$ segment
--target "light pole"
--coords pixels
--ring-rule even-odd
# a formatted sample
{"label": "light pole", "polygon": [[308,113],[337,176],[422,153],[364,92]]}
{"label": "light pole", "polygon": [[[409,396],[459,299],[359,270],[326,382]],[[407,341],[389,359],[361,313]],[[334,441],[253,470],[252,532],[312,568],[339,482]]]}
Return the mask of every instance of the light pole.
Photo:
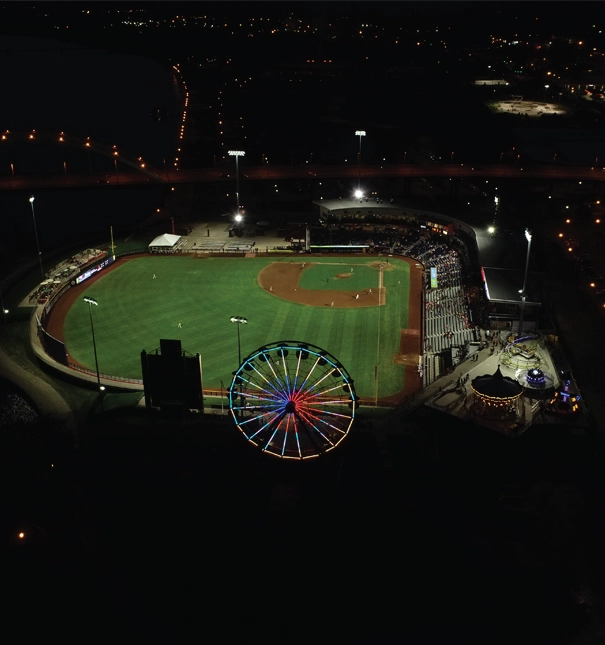
{"label": "light pole", "polygon": [[530,253],[531,246],[532,234],[529,229],[525,229],[525,236],[527,240],[528,244],[527,249],[527,253],[524,277],[523,287],[521,291],[521,303],[520,318],[518,332],[518,337],[521,338],[522,336],[524,316],[524,311],[526,296],[526,287]]}
{"label": "light pole", "polygon": [[101,385],[96,346],[92,313],[92,304],[98,306],[98,302],[94,299],[89,297],[84,297],[83,299],[89,306],[89,310],[91,327],[93,346],[95,361],[97,380],[99,391],[101,391],[104,389]]}
{"label": "light pole", "polygon": [[38,236],[36,222],[35,218],[34,203],[34,197],[33,195],[28,199],[31,205],[32,215],[34,226],[35,235],[38,255],[41,273],[42,279],[44,279],[44,273],[43,269],[40,249]]}
{"label": "light pole", "polygon": [[241,352],[240,331],[240,324],[247,324],[248,320],[244,317],[238,316],[232,316],[229,321],[237,324],[238,346],[238,355],[239,365],[241,365]]}
{"label": "light pole", "polygon": [[3,318],[5,329],[7,328],[7,319],[6,317],[9,312],[9,310],[5,307],[3,299],[2,291],[0,289],[0,305],[2,309]]}
{"label": "light pole", "polygon": [[237,214],[241,213],[240,212],[239,187],[239,169],[238,160],[239,156],[245,156],[245,152],[238,150],[229,150],[227,155],[235,156],[236,160],[236,190],[237,210]]}
{"label": "light pole", "polygon": [[361,154],[362,136],[366,136],[366,132],[362,130],[357,130],[355,133],[356,136],[359,136],[359,140],[358,163],[358,190],[360,190],[360,170]]}

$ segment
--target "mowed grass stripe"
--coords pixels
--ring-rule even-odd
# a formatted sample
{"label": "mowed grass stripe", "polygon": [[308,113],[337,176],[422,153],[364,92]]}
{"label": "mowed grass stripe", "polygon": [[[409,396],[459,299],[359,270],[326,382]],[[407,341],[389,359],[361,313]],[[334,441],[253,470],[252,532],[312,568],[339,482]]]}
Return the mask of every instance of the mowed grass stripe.
{"label": "mowed grass stripe", "polygon": [[[198,260],[184,257],[142,257],[124,263],[89,286],[85,294],[98,300],[99,306],[93,308],[100,372],[140,379],[140,353],[143,348],[150,351],[158,347],[160,338],[182,339],[183,349],[202,355],[205,387],[219,387],[221,379],[227,386],[237,365],[237,326],[229,321],[230,316],[246,316],[250,323],[240,326],[242,358],[263,345],[281,340],[295,340],[312,343],[329,351],[345,366],[355,380],[358,395],[374,396],[374,371],[379,308],[340,309],[327,307],[312,307],[284,301],[266,292],[258,286],[258,272],[274,259],[270,258],[214,259]],[[380,397],[395,393],[403,387],[403,367],[393,365],[393,354],[398,352],[401,327],[407,326],[408,266],[397,262],[395,270],[383,272],[388,289],[387,304],[381,308]],[[65,337],[69,354],[77,361],[94,370],[88,305],[79,300],[68,313],[65,324]],[[359,272],[373,273],[377,280],[378,273],[365,267],[359,267]]]}

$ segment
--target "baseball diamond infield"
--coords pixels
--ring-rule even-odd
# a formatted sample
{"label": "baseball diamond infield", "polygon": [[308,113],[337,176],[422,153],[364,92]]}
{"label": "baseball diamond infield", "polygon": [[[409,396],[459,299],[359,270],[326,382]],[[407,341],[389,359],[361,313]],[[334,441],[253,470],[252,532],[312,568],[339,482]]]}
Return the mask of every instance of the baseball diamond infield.
{"label": "baseball diamond infield", "polygon": [[350,256],[258,257],[144,256],[122,258],[102,273],[71,289],[54,305],[46,326],[50,334],[65,341],[71,362],[94,370],[94,362],[88,306],[81,300],[84,295],[97,299],[99,305],[92,310],[100,373],[129,378],[141,378],[140,351],[158,349],[160,338],[180,339],[185,350],[202,356],[204,388],[218,388],[231,382],[233,372],[238,366],[237,326],[230,323],[230,316],[246,316],[248,324],[240,327],[242,358],[261,346],[287,338],[312,343],[329,351],[343,363],[354,380],[357,393],[363,400],[392,404],[422,388],[417,369],[421,339],[422,267],[411,259],[394,257]]}

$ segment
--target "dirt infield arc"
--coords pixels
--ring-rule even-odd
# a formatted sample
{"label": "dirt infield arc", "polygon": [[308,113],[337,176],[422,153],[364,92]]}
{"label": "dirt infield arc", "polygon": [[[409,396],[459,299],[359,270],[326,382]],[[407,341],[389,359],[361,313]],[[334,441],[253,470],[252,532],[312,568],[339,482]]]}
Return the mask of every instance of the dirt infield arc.
{"label": "dirt infield arc", "polygon": [[[311,290],[301,287],[300,280],[303,272],[321,263],[318,262],[294,263],[274,262],[263,269],[259,274],[258,280],[261,287],[275,296],[295,303],[318,307],[327,306],[333,306],[339,308],[355,308],[376,306],[386,304],[386,289],[381,286],[371,290],[371,294],[367,289],[360,292],[355,290],[348,291],[338,290]],[[344,272],[336,275],[333,279],[346,280],[352,274]],[[374,263],[371,265],[378,273],[381,269],[380,263]],[[382,263],[386,267],[386,263]]]}

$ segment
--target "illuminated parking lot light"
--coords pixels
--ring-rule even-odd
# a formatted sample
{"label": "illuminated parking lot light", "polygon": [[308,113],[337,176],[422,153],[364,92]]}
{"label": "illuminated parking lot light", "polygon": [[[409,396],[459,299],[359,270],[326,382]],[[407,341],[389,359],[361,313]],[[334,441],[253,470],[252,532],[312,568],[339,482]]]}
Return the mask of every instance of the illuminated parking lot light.
{"label": "illuminated parking lot light", "polygon": [[240,210],[240,206],[239,195],[240,195],[239,188],[239,166],[238,164],[239,156],[245,156],[245,152],[240,150],[229,150],[228,153],[229,156],[235,156],[236,160],[236,192],[237,210],[238,214]]}
{"label": "illuminated parking lot light", "polygon": [[360,188],[360,173],[361,155],[361,151],[362,137],[366,136],[366,132],[363,130],[359,130],[355,131],[355,136],[359,136],[359,140],[358,163],[358,191]]}
{"label": "illuminated parking lot light", "polygon": [[97,381],[98,388],[101,392],[104,389],[101,385],[99,368],[97,354],[96,342],[95,337],[93,320],[92,313],[92,305],[98,306],[98,302],[93,298],[84,296],[82,300],[89,305],[89,313],[90,319],[93,348],[95,361]]}
{"label": "illuminated parking lot light", "polygon": [[44,272],[43,268],[40,248],[37,228],[35,216],[34,203],[35,198],[32,194],[29,199],[29,201],[31,206],[32,216],[34,226],[35,236],[39,261],[40,268],[42,279],[44,279]]}

